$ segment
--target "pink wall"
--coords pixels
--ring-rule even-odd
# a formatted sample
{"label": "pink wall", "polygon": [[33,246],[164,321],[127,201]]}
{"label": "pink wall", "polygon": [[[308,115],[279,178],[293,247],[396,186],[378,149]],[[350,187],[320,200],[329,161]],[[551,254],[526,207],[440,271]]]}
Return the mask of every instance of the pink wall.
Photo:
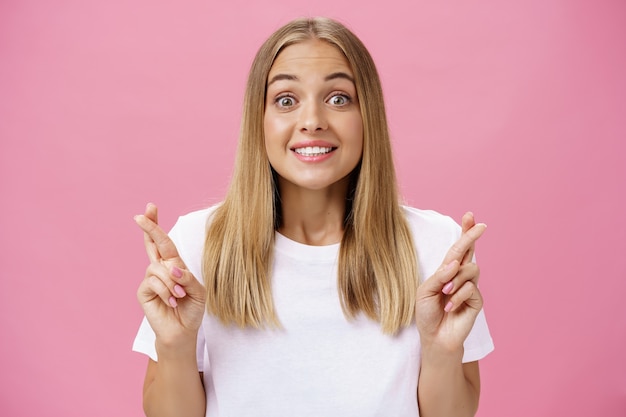
{"label": "pink wall", "polygon": [[626,216],[624,158],[626,154],[626,4],[618,0],[578,1],[568,0],[400,2],[320,1],[209,1],[65,1],[5,0],[0,2],[0,250],[2,298],[0,305],[0,416],[139,416],[145,358],[129,350],[142,314],[134,296],[146,264],[141,235],[131,219],[150,200],[160,205],[163,226],[170,227],[178,215],[221,199],[228,180],[236,141],[243,87],[250,60],[265,36],[291,18],[303,15],[327,15],[344,21],[365,41],[378,63],[383,78],[403,192],[411,204],[459,216],[468,209],[490,225],[478,248],[487,313],[497,350],[482,363],[483,393],[479,417],[626,416],[626,313],[624,309]]}

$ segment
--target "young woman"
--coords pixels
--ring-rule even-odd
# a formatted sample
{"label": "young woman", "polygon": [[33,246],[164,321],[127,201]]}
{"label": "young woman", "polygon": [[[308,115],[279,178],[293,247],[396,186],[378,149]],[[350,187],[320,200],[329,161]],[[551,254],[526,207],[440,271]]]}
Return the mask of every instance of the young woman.
{"label": "young woman", "polygon": [[158,226],[156,206],[148,204],[145,214],[134,217],[144,233],[150,263],[137,294],[146,316],[133,348],[150,356],[144,387],[144,408],[147,416],[426,416],[473,416],[477,410],[480,389],[478,361],[494,348],[482,312],[482,298],[477,287],[479,271],[473,260],[474,244],[487,226],[475,223],[470,212],[463,217],[461,228],[447,216],[399,205],[381,85],[372,59],[363,44],[341,24],[327,19],[297,19],[277,31],[263,44],[252,65],[245,96],[241,135],[233,179],[225,200],[217,206],[182,216],[168,235]]}

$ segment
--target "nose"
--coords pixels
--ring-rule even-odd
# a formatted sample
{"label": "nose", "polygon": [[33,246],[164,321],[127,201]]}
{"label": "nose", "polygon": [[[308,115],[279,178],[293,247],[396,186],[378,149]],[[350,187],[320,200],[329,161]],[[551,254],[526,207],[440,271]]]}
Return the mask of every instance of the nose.
{"label": "nose", "polygon": [[314,132],[326,130],[328,126],[324,109],[322,103],[310,102],[308,103],[303,103],[300,108],[299,127],[302,132],[314,133]]}

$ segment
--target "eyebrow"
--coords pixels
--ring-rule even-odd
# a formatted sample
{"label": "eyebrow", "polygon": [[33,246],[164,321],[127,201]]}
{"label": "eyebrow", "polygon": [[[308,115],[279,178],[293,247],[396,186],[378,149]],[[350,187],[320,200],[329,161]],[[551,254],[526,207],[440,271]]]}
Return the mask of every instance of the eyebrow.
{"label": "eyebrow", "polygon": [[324,78],[325,81],[329,81],[335,79],[346,79],[353,83],[354,83],[354,78],[346,73],[342,72],[336,72],[329,75]]}
{"label": "eyebrow", "polygon": [[[328,75],[324,78],[324,81],[330,81],[336,79],[345,79],[353,83],[354,83],[354,78],[348,74],[343,72],[336,72]],[[275,82],[282,80],[295,81],[299,80],[297,76],[289,74],[277,74],[268,82],[268,86]]]}

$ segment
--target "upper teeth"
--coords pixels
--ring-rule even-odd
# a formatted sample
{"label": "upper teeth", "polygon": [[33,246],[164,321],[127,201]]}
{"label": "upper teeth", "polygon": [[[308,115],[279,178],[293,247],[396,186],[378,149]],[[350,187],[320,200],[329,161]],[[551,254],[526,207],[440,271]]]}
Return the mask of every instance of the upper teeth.
{"label": "upper teeth", "polygon": [[299,154],[305,156],[314,156],[328,153],[328,152],[332,151],[333,147],[323,147],[315,146],[313,147],[296,148],[294,151]]}

